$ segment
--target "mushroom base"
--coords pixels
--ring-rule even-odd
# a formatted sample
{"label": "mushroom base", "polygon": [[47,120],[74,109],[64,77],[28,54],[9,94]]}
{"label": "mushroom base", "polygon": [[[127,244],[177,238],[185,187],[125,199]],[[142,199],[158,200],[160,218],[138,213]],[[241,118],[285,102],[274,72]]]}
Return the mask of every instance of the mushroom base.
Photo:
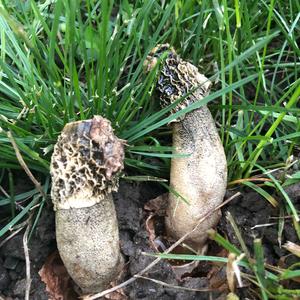
{"label": "mushroom base", "polygon": [[117,278],[123,267],[123,259],[120,252],[118,225],[113,201],[111,194],[92,207],[82,208],[58,209],[56,212],[56,236],[58,249],[61,257],[70,275],[78,286],[82,289],[83,293],[90,293],[99,292],[108,287],[109,283]]}

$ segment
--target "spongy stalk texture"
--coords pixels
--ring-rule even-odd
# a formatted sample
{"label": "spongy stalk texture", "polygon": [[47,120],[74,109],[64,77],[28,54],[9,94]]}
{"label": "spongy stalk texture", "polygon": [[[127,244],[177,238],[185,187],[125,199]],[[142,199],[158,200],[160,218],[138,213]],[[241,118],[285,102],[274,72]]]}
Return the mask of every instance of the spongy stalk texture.
{"label": "spongy stalk texture", "polygon": [[[169,194],[169,201],[167,211],[166,226],[168,231],[175,239],[179,239],[185,234],[192,231],[202,218],[209,212],[213,211],[216,207],[222,203],[224,195],[226,191],[227,179],[227,167],[225,153],[212,117],[206,106],[187,114],[182,122],[173,123],[173,145],[177,153],[191,154],[184,158],[174,158],[171,162],[170,185],[177,192],[182,196],[189,201],[189,205],[179,199],[172,193]],[[221,211],[216,211],[203,221],[192,234],[190,234],[185,242],[200,252],[205,244],[207,237],[206,231],[212,227],[216,226],[221,216]]]}
{"label": "spongy stalk texture", "polygon": [[114,205],[110,194],[100,202],[90,207],[82,208],[59,209],[56,213],[56,236],[59,253],[70,275],[81,288],[84,293],[91,293],[101,291],[108,287],[109,283],[117,278],[123,267],[123,260],[120,253],[118,225]]}

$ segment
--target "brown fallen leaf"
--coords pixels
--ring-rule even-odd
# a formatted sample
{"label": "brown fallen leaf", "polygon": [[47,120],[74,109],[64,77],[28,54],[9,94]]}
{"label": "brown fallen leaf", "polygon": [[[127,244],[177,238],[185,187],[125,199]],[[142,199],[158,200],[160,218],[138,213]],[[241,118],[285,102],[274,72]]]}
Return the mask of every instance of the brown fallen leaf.
{"label": "brown fallen leaf", "polygon": [[181,265],[177,265],[171,264],[172,269],[175,275],[177,280],[179,281],[183,280],[183,278],[191,274],[195,268],[197,268],[199,264],[199,261],[191,261],[189,262]]}
{"label": "brown fallen leaf", "polygon": [[[128,300],[128,298],[125,293],[123,289],[121,288],[120,288],[115,291],[104,296],[105,299],[110,300]],[[125,273],[126,273],[124,268],[116,280],[110,283],[110,286],[111,288],[114,287],[120,282],[124,280]]]}
{"label": "brown fallen leaf", "polygon": [[167,204],[168,194],[163,194],[161,195],[148,201],[144,206],[145,211],[147,211],[148,215],[145,222],[145,227],[149,237],[149,241],[152,248],[157,252],[161,252],[165,251],[167,247],[166,243],[169,243],[166,240],[164,236],[157,235],[156,228],[156,222],[162,222],[158,220],[166,215],[165,214]]}
{"label": "brown fallen leaf", "polygon": [[150,213],[146,220],[145,225],[146,230],[148,234],[149,240],[150,243],[152,247],[155,251],[159,252],[158,247],[157,247],[155,242],[156,238],[154,219],[154,217],[153,213]]}
{"label": "brown fallen leaf", "polygon": [[72,300],[79,299],[72,287],[72,280],[63,264],[63,263],[57,251],[56,251],[47,258],[45,263],[39,272],[41,279],[46,285],[46,291],[48,292],[49,296],[48,300]]}
{"label": "brown fallen leaf", "polygon": [[208,277],[209,279],[209,287],[215,290],[215,291],[224,292],[228,293],[228,286],[226,276],[226,269],[223,265],[223,267],[217,266],[213,266]]}
{"label": "brown fallen leaf", "polygon": [[144,209],[147,211],[151,211],[152,212],[156,215],[161,216],[165,216],[166,212],[166,209],[168,201],[168,194],[166,193],[155,198],[150,200],[144,205]]}
{"label": "brown fallen leaf", "polygon": [[[103,297],[101,297],[101,299],[114,300],[128,300],[128,298],[122,288],[120,288],[108,294],[107,294]],[[110,287],[107,288],[112,288],[116,286],[124,274],[120,274],[120,276],[114,281],[110,283]],[[95,299],[91,297],[96,296],[92,294],[81,295],[80,299],[84,300],[88,300],[93,299]],[[124,273],[124,270],[123,271]]]}
{"label": "brown fallen leaf", "polygon": [[111,293],[105,296],[104,298],[110,300],[127,300],[128,298],[125,294],[122,289],[118,289],[118,290]]}
{"label": "brown fallen leaf", "polygon": [[[211,268],[207,275],[207,277],[209,280],[209,286],[215,290],[217,290],[220,292],[224,293],[224,295],[227,295],[228,289],[229,291],[226,273],[226,268],[223,264],[213,263]],[[221,249],[216,255],[216,256],[221,257],[227,257],[228,253],[225,249]]]}

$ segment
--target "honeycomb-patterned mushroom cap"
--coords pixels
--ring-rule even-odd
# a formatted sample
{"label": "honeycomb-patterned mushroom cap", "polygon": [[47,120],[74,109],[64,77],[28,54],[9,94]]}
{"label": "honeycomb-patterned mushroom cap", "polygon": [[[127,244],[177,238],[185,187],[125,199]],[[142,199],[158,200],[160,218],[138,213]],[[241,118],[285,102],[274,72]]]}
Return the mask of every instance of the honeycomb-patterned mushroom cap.
{"label": "honeycomb-patterned mushroom cap", "polygon": [[[162,44],[154,48],[149,54],[145,62],[145,67],[146,71],[150,71],[156,64],[163,53],[167,54],[165,61],[163,61],[157,83],[157,90],[160,101],[162,107],[166,107],[175,102],[180,98],[185,97],[171,110],[171,114],[177,112],[187,107],[191,104],[204,98],[210,92],[211,83],[209,79],[199,72],[197,67],[181,58],[169,44]],[[173,122],[184,120],[184,116],[179,119],[174,120]]]}
{"label": "honeycomb-patterned mushroom cap", "polygon": [[124,141],[119,139],[114,135],[110,121],[100,116],[94,116],[92,120],[79,121],[66,124],[55,146],[51,161],[50,172],[52,176],[52,186],[51,195],[55,210],[61,209],[89,207],[99,202],[110,193],[118,189],[118,175],[124,167]]}

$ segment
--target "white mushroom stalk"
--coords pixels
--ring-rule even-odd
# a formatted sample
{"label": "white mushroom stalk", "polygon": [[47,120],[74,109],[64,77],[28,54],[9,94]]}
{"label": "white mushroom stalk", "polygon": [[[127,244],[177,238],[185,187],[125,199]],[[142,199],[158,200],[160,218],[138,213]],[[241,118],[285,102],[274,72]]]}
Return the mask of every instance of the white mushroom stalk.
{"label": "white mushroom stalk", "polygon": [[[177,198],[173,193],[169,194],[166,222],[167,231],[171,237],[178,239],[192,231],[202,217],[222,203],[226,189],[227,179],[227,165],[224,150],[213,119],[206,105],[192,111],[172,122],[173,132],[173,146],[176,153],[189,154],[186,158],[173,158],[171,162],[170,186],[190,203],[188,204]],[[171,113],[176,112],[204,98],[209,92],[211,83],[204,75],[200,74],[195,66],[181,59],[172,48],[165,44],[153,49],[147,59],[148,69],[153,67],[161,54],[167,51],[167,57],[162,66],[157,85],[157,91],[163,108],[169,105],[188,93],[188,96],[173,109]],[[186,243],[200,253],[204,250],[207,237],[207,230],[217,225],[221,214],[218,210],[198,226],[196,231],[188,236]]]}
{"label": "white mushroom stalk", "polygon": [[116,214],[111,192],[118,190],[118,176],[123,168],[124,152],[124,142],[116,137],[109,121],[101,116],[96,116],[90,120],[69,123],[65,126],[55,146],[51,161],[52,188],[51,195],[56,213],[56,236],[59,253],[70,275],[84,293],[99,292],[106,288],[118,275],[123,267],[123,261],[120,251],[118,225]]}

